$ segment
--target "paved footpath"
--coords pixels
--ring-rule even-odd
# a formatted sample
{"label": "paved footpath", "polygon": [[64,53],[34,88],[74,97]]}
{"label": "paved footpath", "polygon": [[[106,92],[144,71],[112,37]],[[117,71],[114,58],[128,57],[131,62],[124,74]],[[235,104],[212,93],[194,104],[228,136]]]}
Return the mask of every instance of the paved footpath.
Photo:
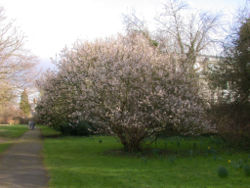
{"label": "paved footpath", "polygon": [[17,140],[17,143],[13,144],[9,149],[0,156],[0,188],[47,188],[49,179],[46,171],[43,164],[41,154],[42,147],[42,143],[39,129],[30,130],[25,133],[21,138]]}

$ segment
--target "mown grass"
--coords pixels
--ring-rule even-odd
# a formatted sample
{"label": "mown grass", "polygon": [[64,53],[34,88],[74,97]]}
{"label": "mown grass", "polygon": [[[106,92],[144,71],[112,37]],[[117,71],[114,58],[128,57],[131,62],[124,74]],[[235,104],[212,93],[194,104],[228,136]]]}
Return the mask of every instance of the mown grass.
{"label": "mown grass", "polygon": [[38,126],[42,132],[42,136],[45,138],[52,138],[50,137],[55,138],[61,136],[61,132],[57,131],[56,130],[45,126],[40,125]]}
{"label": "mown grass", "polygon": [[27,125],[0,125],[0,137],[5,138],[17,138],[21,136],[22,134],[28,130]]}
{"label": "mown grass", "polygon": [[10,142],[1,143],[0,141],[0,153],[6,150],[11,144]]}
{"label": "mown grass", "polygon": [[0,153],[4,151],[12,144],[13,140],[14,139],[19,137],[23,134],[28,130],[27,126],[23,125],[0,125]]}
{"label": "mown grass", "polygon": [[[245,176],[242,166],[250,163],[250,152],[237,150],[226,146],[223,141],[215,137],[184,138],[176,137],[164,139],[160,139],[157,143],[145,146],[145,150],[141,153],[129,154],[122,151],[122,146],[115,138],[107,136],[95,136],[93,137],[71,137],[45,138],[44,143],[44,151],[45,163],[49,171],[50,178],[49,187],[62,187],[111,188],[167,188],[178,187],[182,188],[191,187],[205,187],[209,188],[216,187],[222,187],[245,188],[250,187],[250,177]],[[217,174],[217,170],[220,166],[224,166],[228,171],[230,175],[226,178],[220,178]],[[42,133],[51,132],[46,128],[42,128]]]}

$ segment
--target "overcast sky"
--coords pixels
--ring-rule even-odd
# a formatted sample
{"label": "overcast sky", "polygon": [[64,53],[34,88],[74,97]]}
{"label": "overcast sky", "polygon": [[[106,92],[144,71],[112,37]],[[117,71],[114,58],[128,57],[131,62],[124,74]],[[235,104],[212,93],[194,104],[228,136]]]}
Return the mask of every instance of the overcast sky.
{"label": "overcast sky", "polygon": [[[6,16],[11,19],[15,19],[15,24],[22,30],[26,37],[26,48],[30,49],[31,51],[43,61],[45,61],[59,53],[65,46],[71,44],[78,39],[87,40],[113,35],[123,31],[122,18],[122,14],[130,12],[133,8],[139,16],[151,23],[156,15],[161,11],[163,0],[0,0],[0,6],[4,7]],[[246,0],[188,0],[186,1],[192,8],[207,10],[214,12],[227,14],[226,19],[231,19],[230,17],[239,6],[243,6]]]}

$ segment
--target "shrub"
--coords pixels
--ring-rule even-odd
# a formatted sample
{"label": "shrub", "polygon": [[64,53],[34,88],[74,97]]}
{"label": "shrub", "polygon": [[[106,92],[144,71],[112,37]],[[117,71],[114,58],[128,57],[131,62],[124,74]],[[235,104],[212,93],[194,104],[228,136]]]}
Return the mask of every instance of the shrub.
{"label": "shrub", "polygon": [[246,166],[245,164],[243,168],[244,170],[245,174],[248,178],[250,175],[250,167],[247,163]]}
{"label": "shrub", "polygon": [[225,167],[221,166],[222,167],[219,167],[217,171],[218,175],[220,178],[224,178],[228,176],[228,171]]}
{"label": "shrub", "polygon": [[249,117],[250,105],[248,104],[240,104],[235,103],[231,104],[222,104],[214,105],[211,110],[210,113],[211,119],[213,119],[213,122],[216,123],[218,132],[222,137],[230,143],[235,146],[242,147],[248,149],[250,148],[250,141],[249,143],[250,137],[250,115]]}
{"label": "shrub", "polygon": [[86,121],[82,121],[77,124],[72,125],[64,124],[63,124],[56,128],[59,130],[64,134],[67,135],[86,136],[88,136],[92,134],[93,134],[96,129],[94,127],[92,123]]}
{"label": "shrub", "polygon": [[102,132],[118,136],[126,151],[135,151],[140,150],[140,146],[145,138],[158,135],[162,131],[168,128],[182,134],[199,134],[203,128],[208,126],[204,116],[204,105],[198,95],[198,89],[195,80],[183,71],[178,55],[174,54],[170,55],[163,53],[157,48],[151,45],[149,40],[139,33],[126,36],[119,36],[115,39],[102,40],[91,43],[87,43],[80,44],[71,50],[67,50],[62,54],[61,59],[58,63],[58,73],[48,73],[44,81],[40,81],[40,87],[43,92],[43,96],[38,104],[37,109],[38,113],[48,125],[59,125],[56,121],[65,122],[68,130],[72,127],[82,127],[80,122],[90,122],[94,125],[98,125],[98,132]]}

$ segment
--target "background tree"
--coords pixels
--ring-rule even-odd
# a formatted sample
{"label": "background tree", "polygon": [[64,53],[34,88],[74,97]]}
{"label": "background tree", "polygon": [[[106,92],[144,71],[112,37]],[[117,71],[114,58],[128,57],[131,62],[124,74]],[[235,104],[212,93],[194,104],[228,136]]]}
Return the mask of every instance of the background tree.
{"label": "background tree", "polygon": [[18,88],[21,88],[31,83],[31,77],[34,76],[33,72],[35,72],[34,67],[36,63],[36,58],[23,48],[24,43],[24,39],[23,35],[19,32],[12,22],[7,19],[4,14],[4,9],[0,6],[0,85],[1,89],[9,92],[0,92],[0,104],[4,105],[4,102],[9,101],[11,97],[15,97]]}
{"label": "background tree", "polygon": [[250,129],[250,118],[249,114],[250,108],[250,55],[249,51],[250,39],[249,35],[250,31],[250,24],[249,5],[248,3],[244,10],[240,10],[240,15],[236,21],[232,30],[231,34],[229,34],[223,44],[224,49],[223,54],[224,58],[215,66],[211,68],[212,73],[209,76],[212,89],[221,91],[212,107],[212,116],[214,116],[219,130],[222,135],[234,144],[238,144],[250,147],[249,141]]}
{"label": "background tree", "polygon": [[151,32],[149,30],[147,26],[147,25],[146,21],[142,19],[137,16],[135,11],[130,12],[132,13],[127,14],[123,14],[123,24],[125,28],[126,34],[129,35],[136,35],[140,34],[144,35],[144,37],[148,39],[151,44],[151,45],[156,47],[158,46],[158,42],[155,40],[155,36],[153,36]]}
{"label": "background tree", "polygon": [[199,88],[198,92],[201,97],[209,103],[212,93],[208,86],[208,82],[204,74],[207,70],[208,60],[204,55],[214,54],[214,51],[219,43],[218,39],[220,36],[218,31],[220,30],[219,21],[219,16],[206,12],[198,11],[188,7],[188,6],[184,1],[178,0],[166,0],[162,11],[156,19],[157,27],[156,31],[152,31],[150,32],[146,26],[146,22],[136,16],[135,12],[125,15],[123,20],[125,27],[127,33],[132,35],[134,33],[142,33],[150,42],[154,46],[159,48],[163,54],[165,53],[172,57],[176,61],[181,62],[181,66],[175,71],[181,71],[189,74],[187,75],[196,79],[196,84]]}
{"label": "background tree", "polygon": [[145,20],[140,19],[136,14],[137,13],[133,10],[132,12],[127,14],[123,14],[123,24],[125,28],[126,33],[129,34],[127,33],[132,33],[137,31],[138,32],[146,32],[148,31]]}
{"label": "background tree", "polygon": [[164,52],[170,54],[175,53],[180,55],[181,57],[180,61],[182,61],[182,69],[183,69],[193,75],[196,73],[195,63],[197,63],[197,57],[203,53],[211,53],[211,48],[216,41],[215,37],[217,33],[219,21],[218,19],[218,15],[213,15],[207,12],[203,12],[194,10],[188,10],[188,5],[180,0],[167,0],[164,6],[164,10],[156,20],[158,21],[157,37],[160,47]]}
{"label": "background tree", "polygon": [[233,102],[241,104],[249,103],[250,89],[250,68],[249,64],[250,58],[249,47],[250,43],[250,39],[249,35],[250,31],[250,17],[240,19],[240,26],[237,28],[234,27],[234,33],[230,34],[224,43],[224,57],[216,66],[212,67],[213,71],[212,75],[210,77],[213,89],[219,88],[225,91],[221,97],[222,102],[226,102],[231,103]]}
{"label": "background tree", "polygon": [[27,90],[25,88],[21,95],[20,102],[20,108],[25,115],[27,117],[31,115],[31,106],[29,102]]}
{"label": "background tree", "polygon": [[[24,37],[22,33],[14,26],[14,22],[6,18],[4,10],[1,6],[0,8],[0,89],[0,116],[9,116],[8,109],[13,108],[18,108],[17,101],[18,96],[20,96],[20,92],[23,88],[28,87],[32,87],[36,71],[35,66],[37,62],[36,57],[32,56],[29,51],[28,51],[23,48],[24,44]],[[13,114],[12,117],[16,117],[14,116],[18,114]],[[5,121],[1,123],[6,123]]]}

